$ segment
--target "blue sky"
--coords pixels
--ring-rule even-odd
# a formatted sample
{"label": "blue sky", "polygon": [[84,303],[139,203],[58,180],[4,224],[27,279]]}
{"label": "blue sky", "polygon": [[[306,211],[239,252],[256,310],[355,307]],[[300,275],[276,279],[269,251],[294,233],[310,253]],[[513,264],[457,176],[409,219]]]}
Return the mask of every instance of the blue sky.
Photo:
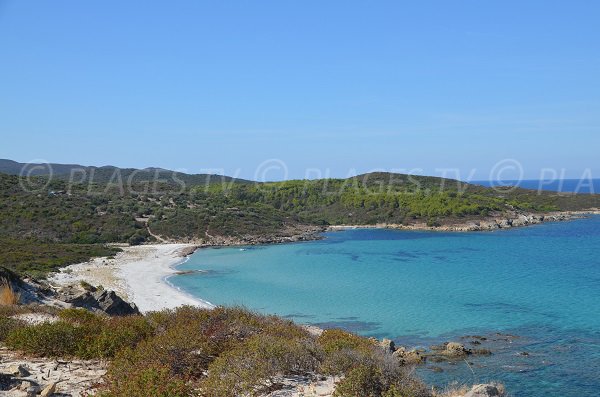
{"label": "blue sky", "polygon": [[[381,169],[440,175],[441,169],[456,168],[462,178],[487,179],[496,163],[507,158],[519,160],[526,178],[537,178],[545,167],[565,172],[565,177],[579,177],[588,169],[600,178],[599,150],[600,146],[600,2],[590,1],[293,1],[42,1],[0,0],[0,158],[137,167],[156,166],[198,172],[212,169],[247,178],[256,177],[258,165],[274,170],[267,179],[338,176]],[[287,173],[272,167],[284,162]]]}

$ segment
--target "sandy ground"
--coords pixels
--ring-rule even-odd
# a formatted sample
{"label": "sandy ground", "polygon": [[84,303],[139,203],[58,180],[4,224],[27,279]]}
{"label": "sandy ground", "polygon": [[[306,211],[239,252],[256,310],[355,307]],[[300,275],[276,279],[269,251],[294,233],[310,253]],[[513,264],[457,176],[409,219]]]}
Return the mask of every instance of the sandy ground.
{"label": "sandy ground", "polygon": [[66,267],[48,279],[52,284],[63,285],[76,284],[83,280],[94,286],[102,285],[105,289],[113,290],[126,299],[135,303],[142,312],[154,311],[186,305],[190,305],[209,308],[213,306],[209,303],[193,297],[168,284],[164,279],[176,273],[173,267],[184,261],[183,253],[194,246],[189,244],[155,244],[129,247],[123,247],[123,251],[112,258],[96,258],[91,261]]}

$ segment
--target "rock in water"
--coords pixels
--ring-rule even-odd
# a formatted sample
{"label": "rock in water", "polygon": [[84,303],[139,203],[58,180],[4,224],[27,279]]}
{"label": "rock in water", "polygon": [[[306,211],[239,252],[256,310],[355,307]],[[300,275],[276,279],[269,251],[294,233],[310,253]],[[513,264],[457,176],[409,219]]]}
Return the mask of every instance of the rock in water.
{"label": "rock in water", "polygon": [[445,355],[452,357],[459,357],[471,354],[471,351],[465,348],[465,346],[459,343],[455,342],[449,342],[446,346],[444,351],[442,353]]}
{"label": "rock in water", "polygon": [[401,346],[391,355],[399,360],[402,364],[409,365],[414,365],[423,363],[427,359],[418,351],[413,349],[409,351],[405,348]]}
{"label": "rock in water", "polygon": [[471,390],[466,394],[462,397],[501,397],[505,396],[504,387],[491,384],[481,384],[473,386]]}

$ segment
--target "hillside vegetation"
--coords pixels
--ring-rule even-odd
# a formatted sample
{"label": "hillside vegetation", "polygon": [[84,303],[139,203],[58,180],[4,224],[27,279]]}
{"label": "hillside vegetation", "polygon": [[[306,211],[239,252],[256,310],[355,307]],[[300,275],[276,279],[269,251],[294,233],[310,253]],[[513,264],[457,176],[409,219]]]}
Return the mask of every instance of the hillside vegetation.
{"label": "hillside vegetation", "polygon": [[[520,189],[493,189],[441,178],[382,173],[367,174],[347,179],[302,180],[267,183],[255,183],[223,177],[207,179],[203,176],[182,177],[183,184],[164,174],[156,180],[148,169],[129,178],[122,176],[135,171],[124,170],[120,178],[110,177],[71,183],[65,178],[38,176],[26,178],[15,175],[0,174],[0,247],[17,247],[16,241],[27,239],[16,249],[1,250],[0,258],[5,264],[20,272],[29,273],[39,270],[38,274],[75,261],[108,252],[97,246],[109,243],[124,243],[137,244],[158,240],[192,241],[202,243],[236,242],[241,243],[267,242],[317,231],[326,225],[387,223],[409,225],[420,222],[435,225],[475,220],[517,211],[542,213],[560,210],[579,210],[600,206],[599,195],[569,195]],[[49,244],[60,244],[50,249]]]}

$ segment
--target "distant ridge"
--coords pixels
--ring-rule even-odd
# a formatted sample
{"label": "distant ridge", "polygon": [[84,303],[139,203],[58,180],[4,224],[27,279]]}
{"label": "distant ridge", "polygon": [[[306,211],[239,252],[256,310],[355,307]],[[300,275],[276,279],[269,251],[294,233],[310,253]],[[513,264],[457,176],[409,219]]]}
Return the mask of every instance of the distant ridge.
{"label": "distant ridge", "polygon": [[219,182],[252,183],[249,181],[222,175],[210,174],[189,174],[156,167],[150,167],[142,169],[130,168],[122,168],[110,165],[102,166],[87,166],[76,164],[44,163],[22,163],[7,159],[0,159],[0,173],[12,175],[43,176],[48,176],[51,172],[53,176],[65,179],[69,177],[73,174],[74,178],[89,178],[98,183],[105,183],[110,181],[117,174],[122,178],[126,179],[130,177],[137,181],[146,180],[152,180],[156,178],[165,179],[170,181],[179,180],[190,186],[205,184],[209,182]]}

